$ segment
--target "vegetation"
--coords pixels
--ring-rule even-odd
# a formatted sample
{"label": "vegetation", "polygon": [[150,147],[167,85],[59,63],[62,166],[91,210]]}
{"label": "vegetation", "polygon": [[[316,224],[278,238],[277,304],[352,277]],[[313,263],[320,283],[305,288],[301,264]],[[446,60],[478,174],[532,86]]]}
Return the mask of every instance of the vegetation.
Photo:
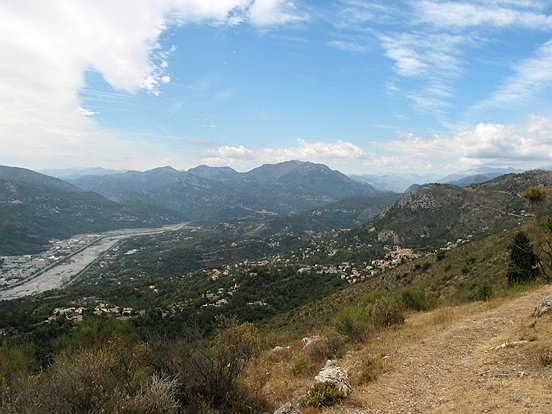
{"label": "vegetation", "polygon": [[538,273],[537,264],[538,259],[533,250],[529,238],[525,232],[520,231],[515,234],[512,244],[510,247],[510,261],[507,274],[509,283],[526,283],[534,281]]}
{"label": "vegetation", "polygon": [[381,329],[386,327],[403,323],[405,317],[399,302],[393,297],[386,296],[381,292],[374,292],[364,296],[358,305],[345,307],[337,314],[335,323],[339,332],[354,340],[359,341],[366,340],[368,336]]}
{"label": "vegetation", "polygon": [[328,382],[315,384],[309,391],[305,399],[305,405],[309,406],[318,407],[330,406],[335,404],[341,400],[342,398],[341,392],[337,388],[336,384]]}

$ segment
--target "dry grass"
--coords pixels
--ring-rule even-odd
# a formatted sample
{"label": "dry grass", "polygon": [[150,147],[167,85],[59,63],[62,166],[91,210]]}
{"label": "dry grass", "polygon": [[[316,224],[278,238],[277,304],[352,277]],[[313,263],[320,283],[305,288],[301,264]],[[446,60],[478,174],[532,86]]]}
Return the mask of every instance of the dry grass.
{"label": "dry grass", "polygon": [[536,359],[538,364],[544,367],[548,367],[552,365],[552,347],[548,346],[541,346],[536,352]]}

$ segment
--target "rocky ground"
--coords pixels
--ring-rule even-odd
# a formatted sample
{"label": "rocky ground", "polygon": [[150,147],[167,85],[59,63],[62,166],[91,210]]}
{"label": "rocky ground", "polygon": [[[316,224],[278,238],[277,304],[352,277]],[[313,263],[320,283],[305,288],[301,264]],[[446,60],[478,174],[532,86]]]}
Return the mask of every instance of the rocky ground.
{"label": "rocky ground", "polygon": [[377,380],[355,388],[352,396],[341,406],[325,409],[324,413],[340,414],[375,413],[552,413],[552,317],[549,312],[536,320],[534,313],[535,307],[543,298],[552,294],[552,286],[546,286],[514,298],[498,299],[489,303],[477,303],[459,307],[438,309],[430,313],[415,314],[408,319],[405,327],[385,333],[361,347],[341,363],[351,371],[364,358],[381,358],[385,370]]}

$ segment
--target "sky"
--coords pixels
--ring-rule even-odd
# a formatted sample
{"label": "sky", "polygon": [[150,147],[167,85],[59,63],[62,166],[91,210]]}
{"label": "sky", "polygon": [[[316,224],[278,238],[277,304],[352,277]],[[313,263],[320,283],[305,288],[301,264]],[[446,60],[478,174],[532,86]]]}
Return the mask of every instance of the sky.
{"label": "sky", "polygon": [[552,166],[552,0],[423,0],[385,1],[351,0],[2,0],[0,10],[0,164],[32,168],[98,167],[143,170],[168,165],[184,170],[200,164],[232,167],[242,172],[262,164],[294,159],[323,163],[347,173],[448,173],[482,166],[528,168]]}

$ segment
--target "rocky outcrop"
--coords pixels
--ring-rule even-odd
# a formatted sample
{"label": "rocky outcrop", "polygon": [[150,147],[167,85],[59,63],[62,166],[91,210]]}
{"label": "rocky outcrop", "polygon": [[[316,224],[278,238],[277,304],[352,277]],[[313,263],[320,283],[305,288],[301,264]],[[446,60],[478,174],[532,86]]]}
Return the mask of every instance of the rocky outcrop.
{"label": "rocky outcrop", "polygon": [[288,402],[279,407],[274,413],[275,414],[300,414],[300,412],[298,408],[294,405],[292,403]]}
{"label": "rocky outcrop", "polygon": [[535,317],[540,317],[546,313],[548,313],[552,307],[552,296],[549,296],[545,298],[536,306],[535,313]]}
{"label": "rocky outcrop", "polygon": [[318,374],[315,378],[315,383],[330,383],[334,384],[339,391],[342,398],[347,398],[352,391],[352,388],[349,381],[347,371],[340,367],[335,364],[336,361],[328,360],[325,366]]}

